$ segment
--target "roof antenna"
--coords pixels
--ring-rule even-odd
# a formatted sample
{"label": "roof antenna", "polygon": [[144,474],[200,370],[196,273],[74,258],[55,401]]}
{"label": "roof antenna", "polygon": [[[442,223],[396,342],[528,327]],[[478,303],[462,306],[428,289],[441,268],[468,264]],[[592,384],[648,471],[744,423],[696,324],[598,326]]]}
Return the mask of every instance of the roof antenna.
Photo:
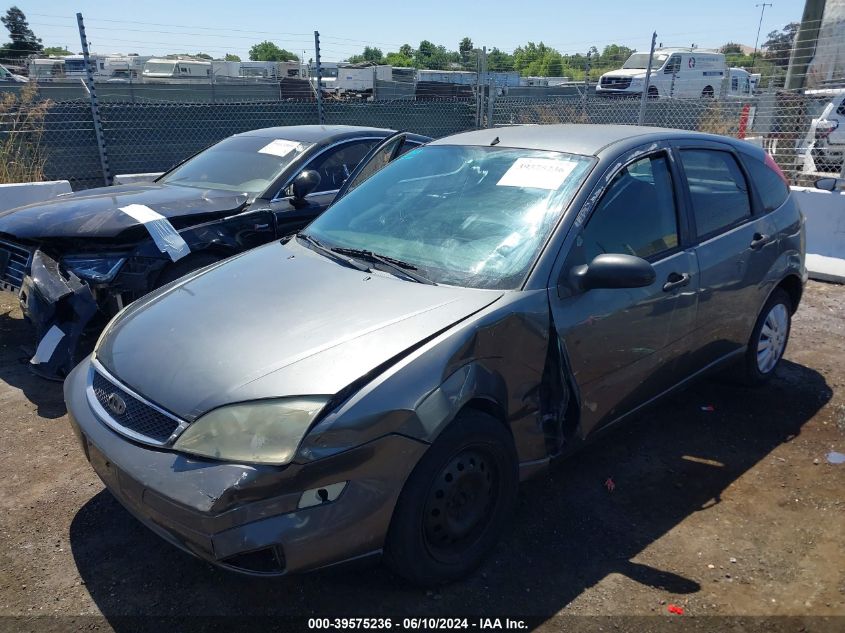
{"label": "roof antenna", "polygon": [[500,143],[500,140],[498,136],[493,139],[493,140],[490,144],[490,146],[494,146]]}

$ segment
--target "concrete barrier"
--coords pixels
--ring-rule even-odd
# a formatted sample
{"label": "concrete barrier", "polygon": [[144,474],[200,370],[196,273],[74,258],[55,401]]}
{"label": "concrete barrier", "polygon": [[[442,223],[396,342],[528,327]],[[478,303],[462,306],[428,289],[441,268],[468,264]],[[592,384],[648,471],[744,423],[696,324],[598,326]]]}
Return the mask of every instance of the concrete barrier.
{"label": "concrete barrier", "polygon": [[72,192],[70,184],[67,180],[26,183],[0,184],[0,212],[21,206],[51,199],[59,195]]}
{"label": "concrete barrier", "polygon": [[113,183],[115,185],[119,185],[132,184],[144,182],[151,182],[163,174],[163,172],[154,172],[150,173],[128,174],[121,174],[114,176]]}
{"label": "concrete barrier", "polygon": [[806,218],[807,255],[806,264],[811,278],[821,280],[845,283],[845,192],[828,192],[809,187],[801,187],[795,186],[792,190]]}

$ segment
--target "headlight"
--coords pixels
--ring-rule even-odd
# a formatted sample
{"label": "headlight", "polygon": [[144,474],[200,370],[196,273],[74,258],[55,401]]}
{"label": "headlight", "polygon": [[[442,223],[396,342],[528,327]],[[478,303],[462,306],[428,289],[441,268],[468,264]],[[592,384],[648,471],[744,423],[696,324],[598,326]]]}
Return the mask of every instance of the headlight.
{"label": "headlight", "polygon": [[631,81],[631,86],[639,86],[643,84],[644,82],[644,78],[638,77],[633,77]]}
{"label": "headlight", "polygon": [[66,269],[72,272],[79,277],[86,280],[100,283],[111,281],[116,275],[118,271],[125,261],[126,257],[118,256],[76,255],[72,255],[62,258],[62,263]]}
{"label": "headlight", "polygon": [[214,410],[201,417],[187,428],[173,445],[175,449],[187,453],[221,460],[281,465],[291,462],[299,444],[315,418],[328,401],[329,396],[305,396],[299,397],[260,401],[226,406]]}

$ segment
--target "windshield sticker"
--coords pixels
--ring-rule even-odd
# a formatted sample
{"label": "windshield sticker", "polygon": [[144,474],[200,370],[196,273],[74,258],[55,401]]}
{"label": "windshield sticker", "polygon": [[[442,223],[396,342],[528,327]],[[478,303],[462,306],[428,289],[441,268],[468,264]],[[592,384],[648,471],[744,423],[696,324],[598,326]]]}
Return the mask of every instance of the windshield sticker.
{"label": "windshield sticker", "polygon": [[190,248],[181,236],[164,216],[144,205],[134,204],[124,207],[120,207],[121,211],[145,226],[156,245],[162,253],[166,253],[174,263],[190,253]]}
{"label": "windshield sticker", "polygon": [[497,183],[497,186],[506,186],[526,188],[535,188],[551,190],[556,190],[563,184],[577,165],[576,161],[567,161],[539,158],[518,158]]}
{"label": "windshield sticker", "polygon": [[300,143],[295,141],[275,139],[257,151],[260,153],[268,154],[280,157],[284,157],[300,148]]}

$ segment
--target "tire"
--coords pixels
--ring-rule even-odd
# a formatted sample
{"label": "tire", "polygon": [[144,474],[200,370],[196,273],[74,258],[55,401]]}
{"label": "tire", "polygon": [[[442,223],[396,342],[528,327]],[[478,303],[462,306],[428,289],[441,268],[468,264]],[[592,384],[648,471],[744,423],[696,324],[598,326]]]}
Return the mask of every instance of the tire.
{"label": "tire", "polygon": [[714,90],[712,86],[707,86],[702,90],[701,97],[703,98],[707,98],[711,99],[714,98]]}
{"label": "tire", "polygon": [[465,409],[441,434],[415,467],[405,484],[394,512],[384,549],[384,562],[398,575],[414,584],[426,587],[445,583],[466,575],[478,565],[497,542],[516,503],[518,484],[518,461],[511,434],[499,420],[481,412]]}
{"label": "tire", "polygon": [[161,273],[156,283],[155,288],[163,286],[201,268],[220,261],[222,257],[209,253],[196,253],[188,256],[166,267]]}
{"label": "tire", "polygon": [[742,364],[741,381],[750,386],[759,386],[765,384],[774,374],[785,352],[791,328],[792,302],[788,294],[781,288],[777,288],[772,293],[761,311],[751,335],[746,353]]}
{"label": "tire", "polygon": [[659,90],[654,86],[650,86],[647,93],[647,98],[650,99],[658,99],[659,97]]}

